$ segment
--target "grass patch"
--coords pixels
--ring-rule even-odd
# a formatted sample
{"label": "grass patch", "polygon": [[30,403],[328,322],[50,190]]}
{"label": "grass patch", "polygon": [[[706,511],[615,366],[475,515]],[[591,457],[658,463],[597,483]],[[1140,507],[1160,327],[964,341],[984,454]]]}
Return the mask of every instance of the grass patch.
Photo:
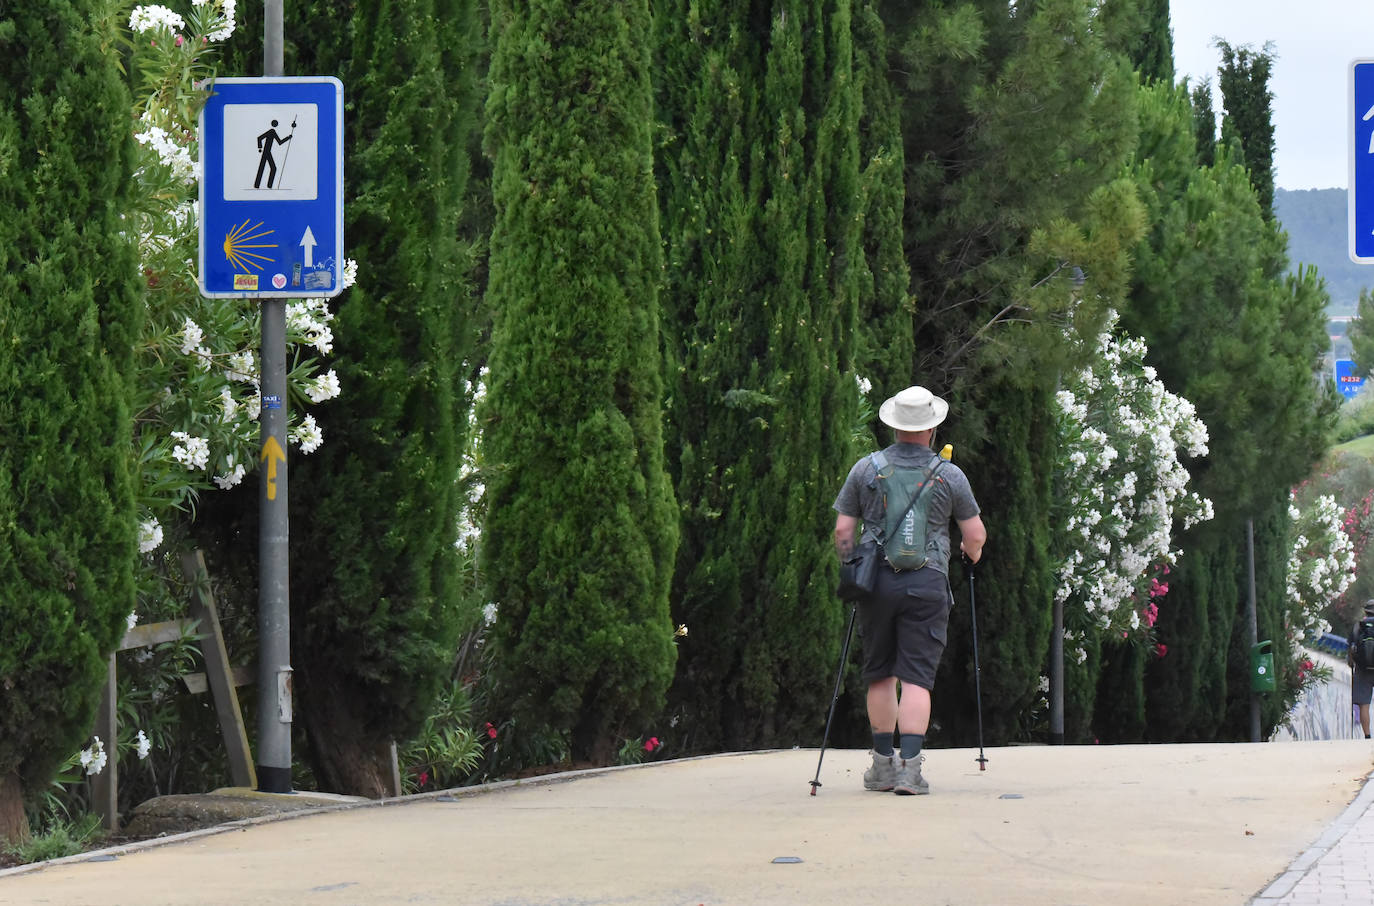
{"label": "grass patch", "polygon": [[1370,459],[1374,459],[1374,434],[1359,437],[1333,447],[1334,452],[1344,453],[1361,456]]}
{"label": "grass patch", "polygon": [[8,848],[7,853],[22,863],[40,862],[77,854],[86,850],[92,842],[99,838],[99,816],[90,813],[74,822],[58,822],[45,833],[35,835],[26,841]]}

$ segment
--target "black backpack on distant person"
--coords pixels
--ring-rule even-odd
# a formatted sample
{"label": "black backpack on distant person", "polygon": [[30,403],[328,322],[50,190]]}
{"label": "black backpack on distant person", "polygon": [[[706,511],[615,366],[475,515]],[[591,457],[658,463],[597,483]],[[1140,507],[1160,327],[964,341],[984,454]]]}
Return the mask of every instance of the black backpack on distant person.
{"label": "black backpack on distant person", "polygon": [[1355,640],[1353,654],[1354,664],[1363,669],[1374,669],[1374,616],[1366,616],[1360,620],[1356,627]]}

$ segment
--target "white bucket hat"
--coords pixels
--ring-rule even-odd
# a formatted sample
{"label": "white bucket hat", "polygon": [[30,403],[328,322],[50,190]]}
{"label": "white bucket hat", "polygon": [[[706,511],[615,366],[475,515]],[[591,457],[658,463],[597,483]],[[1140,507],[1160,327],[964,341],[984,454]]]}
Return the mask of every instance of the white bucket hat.
{"label": "white bucket hat", "polygon": [[879,419],[887,425],[900,431],[917,432],[936,427],[945,420],[949,409],[947,401],[934,396],[928,389],[918,386],[913,386],[902,390],[882,404],[879,411]]}

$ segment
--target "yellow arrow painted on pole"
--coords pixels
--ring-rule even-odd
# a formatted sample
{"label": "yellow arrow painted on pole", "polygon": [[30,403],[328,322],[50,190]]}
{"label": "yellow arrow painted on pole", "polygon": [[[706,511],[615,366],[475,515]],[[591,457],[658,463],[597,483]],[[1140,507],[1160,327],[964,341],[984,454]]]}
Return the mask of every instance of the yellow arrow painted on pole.
{"label": "yellow arrow painted on pole", "polygon": [[277,464],[279,460],[284,465],[286,461],[286,454],[275,437],[269,436],[261,448],[260,461],[267,462],[267,500],[274,500],[276,496]]}

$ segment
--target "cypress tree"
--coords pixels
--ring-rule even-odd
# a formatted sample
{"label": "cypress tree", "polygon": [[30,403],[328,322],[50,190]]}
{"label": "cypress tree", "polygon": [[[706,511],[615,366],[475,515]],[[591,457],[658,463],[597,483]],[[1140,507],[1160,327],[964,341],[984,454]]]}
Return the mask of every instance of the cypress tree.
{"label": "cypress tree", "polygon": [[[299,721],[306,733],[308,761],[323,789],[380,797],[389,787],[389,740],[403,740],[419,728],[450,672],[458,630],[472,621],[454,550],[462,498],[457,479],[472,401],[465,390],[482,324],[469,283],[472,253],[458,230],[468,184],[470,141],[475,131],[480,20],[474,0],[386,0],[360,5],[342,0],[318,0],[291,8],[287,18],[286,73],[338,75],[345,88],[346,253],[359,262],[359,281],[340,297],[334,324],[333,360],[343,392],[318,417],[326,441],[313,455],[292,457],[292,648]],[[214,498],[202,534],[219,531],[227,543],[235,525],[227,510],[256,510],[256,499]],[[248,17],[236,64],[245,74],[261,72],[259,20]],[[212,571],[232,566],[226,542]]]}
{"label": "cypress tree", "polygon": [[[1306,478],[1324,450],[1335,409],[1315,379],[1328,346],[1324,313],[1329,297],[1313,268],[1300,268],[1297,274],[1288,275],[1287,239],[1274,218],[1272,94],[1267,90],[1273,50],[1256,53],[1245,48],[1235,50],[1221,41],[1223,60],[1220,76],[1228,127],[1236,133],[1242,147],[1251,185],[1259,203],[1269,241],[1261,246],[1259,264],[1270,296],[1274,322],[1261,384],[1253,390],[1269,405],[1260,410],[1260,436],[1272,461],[1266,465],[1267,491],[1257,499],[1251,521],[1254,539],[1258,639],[1272,638],[1276,668],[1288,674],[1298,658],[1285,624],[1286,566],[1291,549],[1287,490]],[[1230,659],[1232,676],[1248,677],[1250,670],[1249,625],[1238,618]],[[1288,710],[1287,703],[1275,695],[1262,697],[1261,726],[1265,737]],[[1233,695],[1229,728],[1232,738],[1247,738],[1249,720],[1239,720],[1240,704],[1247,696]],[[1249,682],[1242,681],[1236,691],[1245,693]]]}
{"label": "cypress tree", "polygon": [[1217,141],[1216,118],[1213,105],[1213,98],[1210,81],[1205,79],[1193,88],[1191,96],[1196,155],[1198,166],[1211,167],[1216,162],[1216,145]]}
{"label": "cypress tree", "polygon": [[[905,260],[902,222],[905,205],[905,159],[902,138],[901,103],[895,87],[886,74],[897,56],[890,43],[875,0],[857,4],[854,12],[855,78],[861,90],[862,112],[858,126],[860,182],[863,192],[863,265],[860,273],[854,360],[856,372],[872,381],[871,400],[875,405],[912,383],[910,368],[914,355],[912,331],[915,301],[910,294],[910,270]],[[880,448],[890,441],[886,436],[874,438]]]}
{"label": "cypress tree", "polygon": [[[825,708],[828,673],[839,648],[843,614],[835,598],[831,502],[849,466],[857,396],[854,381],[858,281],[865,254],[858,228],[863,211],[858,162],[859,91],[854,78],[850,3],[845,0],[786,0],[782,3],[669,2],[656,9],[660,114],[666,134],[659,170],[667,261],[664,300],[669,405],[668,448],[681,511],[682,541],[673,593],[674,619],[691,627],[670,701],[692,750],[788,745],[816,740]],[[890,159],[874,161],[864,188],[886,234],[871,233],[873,311],[898,306],[905,287],[891,242],[895,241]],[[884,362],[879,383],[897,370]],[[865,366],[879,368],[875,351]]]}
{"label": "cypress tree", "polygon": [[115,63],[101,49],[115,37],[92,27],[95,5],[85,0],[39,0],[0,8],[0,152],[6,173],[0,180],[0,320],[9,352],[0,365],[0,666],[0,841],[27,835],[22,800],[45,789],[60,762],[73,753],[90,731],[106,665],[135,605],[136,520],[131,470],[132,418],[130,411],[132,343],[137,328],[136,258],[120,216],[133,158],[128,94]]}
{"label": "cypress tree", "polygon": [[1106,0],[1100,7],[1099,18],[1110,45],[1124,53],[1145,83],[1172,84],[1174,75],[1172,33],[1169,14],[1169,0]]}
{"label": "cypress tree", "polygon": [[1219,71],[1219,87],[1222,92],[1226,114],[1223,124],[1223,138],[1230,130],[1240,139],[1244,161],[1262,213],[1266,220],[1273,220],[1274,187],[1273,162],[1275,143],[1271,111],[1273,95],[1267,87],[1273,61],[1273,52],[1269,46],[1259,53],[1247,47],[1234,48],[1225,41],[1217,41],[1222,57],[1222,65]]}
{"label": "cypress tree", "polygon": [[663,465],[657,288],[660,248],[653,180],[650,57],[641,40],[651,25],[645,0],[517,4],[504,0],[491,6],[493,35],[486,143],[491,158],[496,219],[491,241],[488,299],[494,314],[483,454],[491,470],[483,558],[490,591],[501,610],[494,627],[502,696],[512,706],[517,734],[566,742],[574,758],[608,762],[622,737],[642,731],[661,707],[675,664],[667,595],[677,538],[672,492]]}

